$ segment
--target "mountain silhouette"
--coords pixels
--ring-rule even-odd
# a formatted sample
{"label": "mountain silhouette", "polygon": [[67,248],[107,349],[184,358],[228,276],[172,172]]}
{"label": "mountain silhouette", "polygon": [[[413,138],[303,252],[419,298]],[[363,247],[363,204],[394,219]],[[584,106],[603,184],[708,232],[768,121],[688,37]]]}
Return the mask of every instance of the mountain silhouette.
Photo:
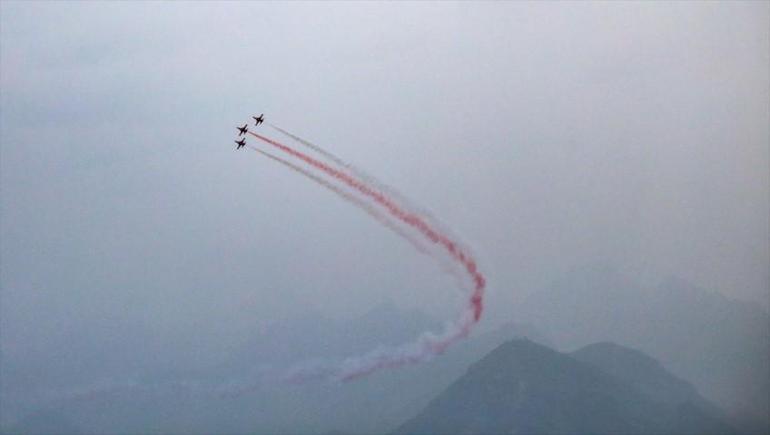
{"label": "mountain silhouette", "polygon": [[[501,345],[478,362],[430,403],[423,411],[397,429],[396,433],[725,433],[733,430],[720,416],[709,413],[710,408],[704,405],[694,389],[656,365],[654,361],[638,352],[622,350],[619,346],[602,345],[578,351],[577,357],[555,351],[527,340],[513,340]],[[667,379],[674,382],[673,390],[679,395],[663,400],[650,392],[647,384],[654,385]],[[642,373],[637,375],[618,367],[619,363],[642,368]]]}
{"label": "mountain silhouette", "polygon": [[656,286],[646,288],[627,278],[611,267],[588,267],[574,270],[555,280],[549,288],[531,295],[519,308],[519,318],[546,333],[559,350],[574,349],[596,342],[609,341],[638,349],[663,363],[673,374],[694,384],[703,395],[737,418],[753,422],[759,432],[768,432],[770,426],[770,315],[754,304],[731,300],[716,292],[704,290],[678,277],[669,277]]}

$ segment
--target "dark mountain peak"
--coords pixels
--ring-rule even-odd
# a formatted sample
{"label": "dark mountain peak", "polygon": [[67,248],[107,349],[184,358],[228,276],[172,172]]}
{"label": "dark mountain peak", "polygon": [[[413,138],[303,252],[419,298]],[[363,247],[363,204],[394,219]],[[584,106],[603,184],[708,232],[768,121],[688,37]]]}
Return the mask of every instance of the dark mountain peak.
{"label": "dark mountain peak", "polygon": [[525,337],[520,338],[514,338],[503,343],[481,360],[501,358],[519,358],[524,355],[546,355],[550,356],[559,353],[547,347],[537,343]]}
{"label": "dark mountain peak", "polygon": [[517,390],[525,385],[560,389],[559,383],[572,384],[586,382],[590,383],[595,381],[597,377],[597,371],[592,367],[579,363],[568,355],[559,352],[525,338],[516,338],[500,345],[468,369],[466,377],[476,385],[487,385],[488,391],[496,391],[500,395],[505,396],[509,394],[511,389]]}
{"label": "dark mountain peak", "polygon": [[502,365],[513,367],[523,367],[536,366],[540,363],[549,359],[563,355],[555,351],[532,341],[527,338],[515,338],[502,344],[488,354],[472,367],[481,368],[492,366],[496,367]]}
{"label": "dark mountain peak", "polygon": [[[721,432],[726,428],[717,417],[712,417],[704,407],[695,408],[700,414],[689,412],[682,414],[682,406],[663,403],[643,393],[620,377],[614,376],[593,365],[581,362],[569,355],[555,351],[526,339],[513,339],[499,346],[471,367],[468,371],[428,405],[426,409],[401,427],[397,432],[406,433],[655,433]],[[582,355],[593,357],[606,353],[656,371],[660,364],[639,352],[607,343],[603,343],[583,351]]]}
{"label": "dark mountain peak", "polygon": [[[637,402],[640,398],[608,376],[604,376],[597,370],[560,353],[526,339],[515,339],[502,344],[469,368],[466,374],[430,403],[422,413],[399,429],[403,433],[456,433],[577,432],[614,432],[640,428],[624,425],[624,415],[618,412],[615,396],[621,399],[620,403]],[[586,417],[593,412],[608,414],[606,418],[598,416]]]}
{"label": "dark mountain peak", "polygon": [[520,319],[532,323],[547,334],[558,348],[574,348],[598,341],[610,341],[637,348],[659,360],[677,376],[692,382],[706,396],[734,414],[762,420],[770,427],[767,410],[770,396],[770,377],[767,369],[770,359],[767,349],[770,342],[770,316],[755,304],[732,300],[714,291],[704,289],[674,275],[653,288],[642,287],[633,282],[627,284],[617,273],[605,268],[589,268],[571,272],[555,280],[551,286],[528,297],[520,308]]}

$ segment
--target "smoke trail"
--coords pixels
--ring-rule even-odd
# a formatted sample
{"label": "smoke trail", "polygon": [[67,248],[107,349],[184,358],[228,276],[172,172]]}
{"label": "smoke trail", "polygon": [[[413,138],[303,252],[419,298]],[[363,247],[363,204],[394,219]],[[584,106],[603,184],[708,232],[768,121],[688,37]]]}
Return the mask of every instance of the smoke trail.
{"label": "smoke trail", "polygon": [[[332,153],[314,144],[291,133],[269,122],[269,124],[272,128],[289,137],[309,148],[329,159],[339,166],[343,167],[354,172],[354,174],[362,178],[363,173]],[[370,178],[367,174],[367,178]]]}
{"label": "smoke trail", "polygon": [[[409,210],[413,213],[421,216],[433,228],[438,230],[454,240],[460,239],[449,230],[447,226],[429,212],[414,203],[402,195],[397,190],[376,178],[376,177],[350,163],[333,153],[274,124],[268,123],[270,127],[317,153],[332,162],[339,167],[360,180],[365,184],[392,199],[404,208]],[[445,270],[457,277],[458,271],[454,270],[456,263],[452,262],[447,263],[441,258],[434,257]],[[466,245],[461,248],[467,252],[471,251]]]}
{"label": "smoke trail", "polygon": [[[220,398],[237,397],[263,385],[277,382],[300,383],[315,379],[332,379],[347,381],[367,375],[384,368],[393,368],[425,361],[437,354],[441,354],[456,341],[467,336],[473,325],[479,321],[482,313],[485,279],[478,271],[474,260],[457,243],[433,228],[420,217],[408,212],[388,197],[347,174],[268,138],[249,132],[254,136],[302,160],[372,199],[389,211],[390,215],[417,230],[434,243],[442,246],[457,260],[462,264],[475,283],[468,310],[464,311],[456,321],[447,325],[440,336],[430,332],[423,333],[415,342],[396,347],[382,346],[362,356],[348,358],[337,364],[319,362],[294,367],[280,374],[272,368],[264,367],[254,381],[241,380],[224,384],[194,380],[173,381],[156,384],[141,383],[135,380],[102,382],[61,392],[48,392],[44,395],[50,401],[89,401],[104,400],[104,395],[129,391],[144,391],[149,393],[176,392],[184,391],[195,394],[212,395]],[[369,203],[295,164],[257,148],[248,146],[253,150],[275,161],[323,186],[365,211],[386,227],[405,239],[421,252],[433,256],[431,252],[418,240],[398,226],[386,215]]]}
{"label": "smoke trail", "polygon": [[[104,382],[59,393],[51,392],[45,394],[49,400],[84,401],[102,400],[105,394],[127,391],[142,391],[158,393],[166,391],[213,395],[220,398],[235,397],[258,388],[263,385],[278,382],[301,383],[315,379],[332,379],[347,381],[367,375],[384,368],[392,368],[426,361],[434,355],[442,353],[456,341],[467,336],[473,325],[479,321],[483,310],[484,278],[477,269],[475,261],[460,245],[445,234],[437,230],[414,212],[405,210],[403,205],[344,172],[331,167],[291,148],[272,140],[250,132],[254,136],[298,158],[338,180],[373,200],[388,211],[390,215],[417,230],[434,243],[443,246],[454,259],[462,264],[466,272],[472,277],[474,284],[468,307],[457,320],[448,324],[440,336],[426,331],[415,342],[395,347],[382,346],[362,356],[348,358],[337,364],[319,362],[292,367],[281,375],[273,368],[263,367],[260,374],[250,382],[243,379],[223,384],[193,380],[170,381],[159,384],[147,384],[132,380],[121,382]],[[385,226],[404,238],[422,252],[428,251],[425,246],[370,204],[308,171],[294,164],[262,150],[249,146],[253,150],[326,187],[371,215]]]}
{"label": "smoke trail", "polygon": [[298,173],[303,175],[340,196],[347,201],[364,211],[378,221],[382,225],[410,243],[419,253],[426,255],[434,259],[442,268],[447,273],[453,276],[462,287],[463,284],[463,277],[460,271],[456,268],[454,263],[447,263],[440,257],[433,252],[419,240],[396,225],[393,221],[370,204],[330,183],[322,178],[307,171],[294,164],[274,155],[249,145],[246,145],[251,149],[273,160]]}
{"label": "smoke trail", "polygon": [[358,167],[344,160],[335,154],[276,125],[269,123],[270,127],[299,143],[323,156],[364,182],[366,184],[380,191],[384,194],[392,198],[413,212],[422,215],[424,219],[429,220],[433,227],[440,227],[441,231],[445,233],[450,233],[449,229],[444,225],[434,216],[426,210],[415,204],[401,194],[395,189]]}
{"label": "smoke trail", "polygon": [[290,162],[265,151],[249,146],[254,151],[283,165],[289,169],[306,177],[318,184],[326,188],[367,213],[375,219],[381,224],[407,241],[416,249],[420,252],[430,256],[430,254],[426,246],[420,241],[397,226],[388,216],[383,214],[370,204],[332,184],[326,180]]}
{"label": "smoke trail", "polygon": [[461,249],[458,244],[443,234],[436,231],[419,216],[405,210],[383,194],[371,188],[362,182],[345,173],[278,142],[250,131],[249,134],[297,158],[337,179],[366,196],[370,197],[390,212],[393,216],[416,229],[435,244],[441,245],[458,261],[464,266],[467,272],[473,279],[475,288],[471,300],[473,308],[475,321],[479,321],[483,308],[483,292],[485,285],[485,278],[478,270],[474,259]]}
{"label": "smoke trail", "polygon": [[454,324],[447,328],[444,334],[438,336],[433,334],[425,334],[414,344],[397,348],[385,348],[357,358],[351,358],[344,361],[341,367],[321,367],[314,371],[303,370],[295,374],[293,378],[303,380],[306,376],[323,378],[336,377],[342,380],[347,380],[362,376],[382,368],[399,366],[422,361],[433,355],[441,353],[449,346],[469,334],[471,327],[479,321],[483,311],[483,299],[485,284],[485,278],[478,270],[475,260],[456,242],[446,235],[436,230],[420,216],[406,210],[390,198],[340,169],[336,169],[316,159],[278,142],[250,131],[249,134],[279,149],[336,179],[373,200],[388,211],[390,215],[417,230],[433,243],[442,246],[454,260],[461,264],[474,283],[468,303],[467,309]]}

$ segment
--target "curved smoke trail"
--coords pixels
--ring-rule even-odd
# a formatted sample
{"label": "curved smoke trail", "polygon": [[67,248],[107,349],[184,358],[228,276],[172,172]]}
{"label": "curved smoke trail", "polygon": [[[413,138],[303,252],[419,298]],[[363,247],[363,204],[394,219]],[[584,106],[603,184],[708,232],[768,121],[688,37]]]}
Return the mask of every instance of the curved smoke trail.
{"label": "curved smoke trail", "polygon": [[386,209],[390,216],[383,214],[371,204],[297,165],[269,153],[250,146],[253,150],[326,187],[371,215],[385,226],[407,240],[419,250],[433,256],[422,243],[396,225],[393,219],[401,221],[418,231],[430,241],[445,248],[452,257],[461,264],[473,281],[473,287],[467,308],[458,319],[448,325],[442,334],[424,333],[415,342],[395,347],[382,346],[362,356],[348,358],[337,364],[320,363],[293,367],[279,376],[274,369],[264,368],[255,383],[242,380],[218,386],[214,383],[189,380],[151,384],[141,383],[135,380],[101,383],[74,389],[61,393],[51,392],[47,395],[50,400],[101,401],[104,394],[129,390],[156,392],[164,390],[197,392],[203,394],[213,394],[219,397],[236,397],[257,388],[266,383],[281,382],[300,383],[314,379],[332,379],[346,381],[364,376],[383,368],[392,368],[425,361],[442,352],[458,340],[467,336],[471,329],[480,319],[483,309],[485,278],[478,270],[474,259],[454,240],[438,230],[413,210],[352,176],[280,143],[250,132],[255,137],[282,150],[347,185]]}
{"label": "curved smoke trail", "polygon": [[[393,188],[362,169],[348,162],[331,152],[282,128],[270,123],[269,125],[274,129],[306,147],[325,157],[354,176],[361,180],[368,185],[378,190],[382,193],[392,198],[413,212],[421,215],[426,219],[430,220],[433,226],[442,226],[435,217],[425,210],[410,201]],[[445,228],[440,229],[448,234],[449,230]]]}
{"label": "curved smoke trail", "polygon": [[414,343],[394,348],[381,348],[363,356],[348,358],[338,365],[295,369],[286,379],[290,381],[301,382],[308,379],[329,379],[350,380],[384,368],[396,367],[426,360],[433,355],[442,353],[448,347],[458,340],[467,336],[473,326],[480,320],[483,310],[483,298],[486,280],[479,270],[473,257],[460,245],[446,234],[436,229],[423,217],[407,209],[382,192],[372,187],[341,169],[338,169],[283,144],[255,133],[249,132],[252,136],[269,144],[319,170],[372,200],[387,211],[394,218],[401,221],[419,232],[431,242],[442,247],[455,261],[461,265],[472,280],[473,286],[466,309],[457,320],[440,335],[425,333]]}
{"label": "curved smoke trail", "polygon": [[322,178],[286,160],[254,147],[249,146],[249,148],[262,155],[276,162],[326,188],[362,210],[371,216],[385,227],[404,239],[420,252],[430,256],[428,249],[417,239],[397,226],[388,216],[383,214],[373,206],[357,197]]}
{"label": "curved smoke trail", "polygon": [[[272,123],[267,123],[270,127],[320,155],[332,162],[339,168],[343,169],[370,187],[393,200],[404,208],[421,217],[433,227],[457,242],[460,238],[451,232],[450,229],[428,211],[408,199],[395,189],[367,172],[318,145],[296,135]],[[455,263],[437,255],[431,255],[441,266],[445,271],[456,277],[463,272],[457,270]],[[468,246],[462,246],[463,251],[470,252]],[[461,283],[460,287],[467,285],[462,282],[462,278],[458,278]]]}
{"label": "curved smoke trail", "polygon": [[[395,189],[364,170],[343,159],[335,154],[274,124],[268,123],[270,127],[329,160],[355,177],[394,200],[412,212],[421,216],[422,218],[430,223],[432,227],[437,228],[442,232],[450,236],[454,239],[459,238],[451,232],[448,227],[428,211],[408,199]],[[464,247],[464,250],[468,251],[469,247]]]}

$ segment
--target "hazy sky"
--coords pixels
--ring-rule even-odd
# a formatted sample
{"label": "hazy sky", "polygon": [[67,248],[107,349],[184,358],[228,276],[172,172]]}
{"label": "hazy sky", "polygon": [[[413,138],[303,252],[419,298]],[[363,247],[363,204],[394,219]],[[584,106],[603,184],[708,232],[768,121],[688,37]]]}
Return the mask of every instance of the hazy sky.
{"label": "hazy sky", "polygon": [[264,111],[267,120],[337,152],[431,210],[475,249],[489,278],[489,308],[501,322],[510,306],[567,270],[581,265],[610,263],[652,284],[672,273],[730,297],[767,303],[770,298],[769,251],[770,2],[596,3],[40,3],[3,1],[0,7],[0,71],[2,344],[7,354],[31,352],[92,322],[143,327],[189,340],[193,333],[214,336],[313,309],[329,315],[352,316],[388,299],[440,316],[451,316],[455,302],[451,279],[406,243],[339,198],[250,151],[234,152],[235,126]]}

